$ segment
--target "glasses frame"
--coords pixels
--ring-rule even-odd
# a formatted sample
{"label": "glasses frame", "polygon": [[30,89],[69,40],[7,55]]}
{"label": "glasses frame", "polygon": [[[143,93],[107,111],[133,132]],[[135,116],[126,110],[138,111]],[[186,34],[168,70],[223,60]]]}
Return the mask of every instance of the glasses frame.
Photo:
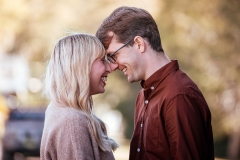
{"label": "glasses frame", "polygon": [[118,51],[120,50],[129,44],[132,40],[131,40],[127,42],[122,46],[114,52],[106,56],[106,61],[107,59],[108,63],[116,63],[116,59],[114,58]]}

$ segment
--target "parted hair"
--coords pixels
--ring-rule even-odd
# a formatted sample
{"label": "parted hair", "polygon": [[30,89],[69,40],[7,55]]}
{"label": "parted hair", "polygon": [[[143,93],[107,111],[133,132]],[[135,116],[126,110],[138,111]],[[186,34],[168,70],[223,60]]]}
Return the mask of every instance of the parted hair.
{"label": "parted hair", "polygon": [[108,137],[105,125],[101,120],[94,115],[93,110],[93,103],[91,95],[89,95],[90,81],[90,75],[91,67],[93,63],[97,58],[102,58],[105,54],[105,50],[103,46],[100,41],[94,35],[76,33],[64,37],[59,40],[55,46],[48,64],[45,79],[45,92],[50,99],[55,102],[63,105],[68,107],[72,107],[83,114],[88,118],[91,125],[99,147],[104,151],[108,151],[115,150],[118,146],[116,142]]}
{"label": "parted hair", "polygon": [[[120,43],[125,43],[130,40],[134,39],[135,36],[140,36],[147,40],[152,48],[154,50],[158,52],[164,52],[161,42],[160,34],[157,25],[155,21],[149,12],[143,9],[134,7],[123,6],[114,10],[108,17],[104,19],[97,31],[96,35],[103,44],[106,50],[108,48],[112,38],[109,34],[109,32],[113,32],[117,39]],[[129,45],[133,45],[133,41],[132,43],[129,43]]]}

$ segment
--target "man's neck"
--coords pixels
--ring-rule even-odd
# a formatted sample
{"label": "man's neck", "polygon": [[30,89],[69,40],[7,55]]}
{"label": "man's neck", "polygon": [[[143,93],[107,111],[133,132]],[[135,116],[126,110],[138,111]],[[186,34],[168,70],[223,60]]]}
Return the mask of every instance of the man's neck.
{"label": "man's neck", "polygon": [[167,55],[166,54],[161,52],[162,53],[153,53],[149,55],[148,54],[147,62],[145,78],[144,80],[147,80],[151,75],[164,66],[170,62],[172,61],[167,57]]}

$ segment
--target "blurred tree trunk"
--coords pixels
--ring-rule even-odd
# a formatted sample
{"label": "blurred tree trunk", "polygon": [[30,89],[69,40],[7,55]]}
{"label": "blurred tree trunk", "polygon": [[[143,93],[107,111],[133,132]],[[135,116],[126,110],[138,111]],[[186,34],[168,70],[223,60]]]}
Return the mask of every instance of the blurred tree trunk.
{"label": "blurred tree trunk", "polygon": [[230,135],[230,138],[228,146],[228,152],[227,150],[228,157],[229,159],[234,160],[239,158],[240,148],[240,131],[238,128],[235,132],[234,130]]}

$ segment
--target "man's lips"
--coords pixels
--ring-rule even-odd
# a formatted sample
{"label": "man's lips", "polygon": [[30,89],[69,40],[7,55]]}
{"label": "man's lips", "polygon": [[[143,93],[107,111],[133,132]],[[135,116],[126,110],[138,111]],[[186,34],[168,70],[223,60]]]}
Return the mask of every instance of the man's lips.
{"label": "man's lips", "polygon": [[123,71],[124,75],[126,75],[127,68],[125,68],[121,71]]}

